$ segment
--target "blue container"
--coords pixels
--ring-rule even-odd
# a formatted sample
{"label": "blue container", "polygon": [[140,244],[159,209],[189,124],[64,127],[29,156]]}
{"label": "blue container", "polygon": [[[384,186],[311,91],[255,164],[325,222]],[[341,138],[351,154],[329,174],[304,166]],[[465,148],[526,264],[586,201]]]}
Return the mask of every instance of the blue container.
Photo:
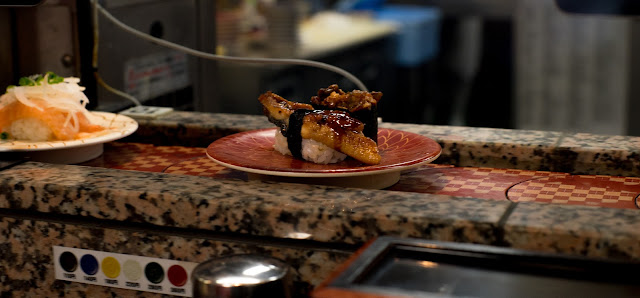
{"label": "blue container", "polygon": [[369,11],[378,10],[384,5],[385,0],[339,0],[336,4],[336,10],[340,12],[360,11],[363,10]]}
{"label": "blue container", "polygon": [[395,64],[400,66],[411,67],[417,66],[432,59],[438,52],[439,48],[439,44],[441,13],[438,8],[425,6],[403,5],[385,5],[374,11],[376,20],[396,22],[399,26],[394,38],[395,47],[394,60]]}

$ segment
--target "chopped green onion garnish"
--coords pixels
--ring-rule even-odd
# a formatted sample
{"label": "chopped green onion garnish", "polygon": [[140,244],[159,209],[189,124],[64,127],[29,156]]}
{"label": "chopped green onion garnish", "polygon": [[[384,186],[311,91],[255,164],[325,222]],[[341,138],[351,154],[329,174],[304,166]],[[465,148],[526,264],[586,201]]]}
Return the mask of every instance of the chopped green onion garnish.
{"label": "chopped green onion garnish", "polygon": [[48,79],[47,80],[48,83],[51,84],[55,84],[63,82],[64,78],[55,74],[56,73],[51,72],[47,72],[46,74]]}
{"label": "chopped green onion garnish", "polygon": [[36,84],[36,82],[32,79],[28,77],[21,77],[19,80],[19,85],[22,86],[35,86]]}
{"label": "chopped green onion garnish", "polygon": [[19,80],[19,86],[40,86],[42,81],[43,81],[46,75],[47,78],[47,83],[50,84],[54,84],[61,83],[65,80],[64,79],[63,77],[59,76],[52,72],[47,72],[45,76],[38,74],[28,77],[21,77]]}
{"label": "chopped green onion garnish", "polygon": [[4,132],[0,133],[0,138],[1,140],[5,140],[9,138],[9,134],[7,132]]}

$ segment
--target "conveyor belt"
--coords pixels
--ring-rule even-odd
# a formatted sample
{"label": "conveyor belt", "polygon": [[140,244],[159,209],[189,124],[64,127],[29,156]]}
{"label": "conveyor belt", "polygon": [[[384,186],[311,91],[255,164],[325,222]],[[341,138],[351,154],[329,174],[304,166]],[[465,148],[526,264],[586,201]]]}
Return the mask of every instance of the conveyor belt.
{"label": "conveyor belt", "polygon": [[[611,208],[638,209],[638,197],[640,193],[640,178],[596,175],[571,175],[566,173],[510,169],[466,167],[457,167],[450,165],[429,164],[402,174],[399,182],[387,190],[426,193],[497,200],[525,201],[558,204],[595,206]],[[105,152],[101,157],[83,164],[98,167],[210,177],[218,179],[234,179],[247,180],[247,173],[226,168],[215,163],[205,156],[205,148],[173,146],[156,146],[148,144],[114,142],[105,144]]]}

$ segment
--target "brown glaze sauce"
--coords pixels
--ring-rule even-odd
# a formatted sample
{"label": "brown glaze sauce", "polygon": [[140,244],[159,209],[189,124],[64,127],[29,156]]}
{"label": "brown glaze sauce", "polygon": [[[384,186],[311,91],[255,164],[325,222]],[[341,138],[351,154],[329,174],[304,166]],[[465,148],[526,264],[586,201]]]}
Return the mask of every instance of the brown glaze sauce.
{"label": "brown glaze sauce", "polygon": [[350,116],[347,112],[332,110],[312,110],[307,116],[311,121],[311,119],[321,125],[326,125],[339,134],[341,134],[347,131],[359,131],[361,132],[365,125],[360,121]]}
{"label": "brown glaze sauce", "polygon": [[312,110],[305,117],[305,122],[314,122],[329,128],[334,132],[333,136],[335,137],[333,149],[341,151],[343,142],[343,139],[347,137],[347,133],[350,132],[362,133],[364,126],[362,122],[350,116],[347,112],[335,110]]}

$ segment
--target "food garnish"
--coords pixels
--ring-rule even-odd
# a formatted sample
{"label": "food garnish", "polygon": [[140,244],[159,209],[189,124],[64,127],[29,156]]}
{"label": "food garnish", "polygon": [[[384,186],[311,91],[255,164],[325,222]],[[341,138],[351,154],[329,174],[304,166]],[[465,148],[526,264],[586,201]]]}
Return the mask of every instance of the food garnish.
{"label": "food garnish", "polygon": [[8,132],[7,138],[11,137],[18,140],[42,141],[53,140],[68,140],[75,139],[82,132],[93,132],[103,130],[103,126],[91,124],[91,115],[85,106],[90,102],[83,92],[85,88],[79,85],[80,79],[73,77],[61,77],[52,72],[48,72],[43,75],[38,74],[20,78],[17,86],[8,86],[5,93],[0,98],[0,131]]}

